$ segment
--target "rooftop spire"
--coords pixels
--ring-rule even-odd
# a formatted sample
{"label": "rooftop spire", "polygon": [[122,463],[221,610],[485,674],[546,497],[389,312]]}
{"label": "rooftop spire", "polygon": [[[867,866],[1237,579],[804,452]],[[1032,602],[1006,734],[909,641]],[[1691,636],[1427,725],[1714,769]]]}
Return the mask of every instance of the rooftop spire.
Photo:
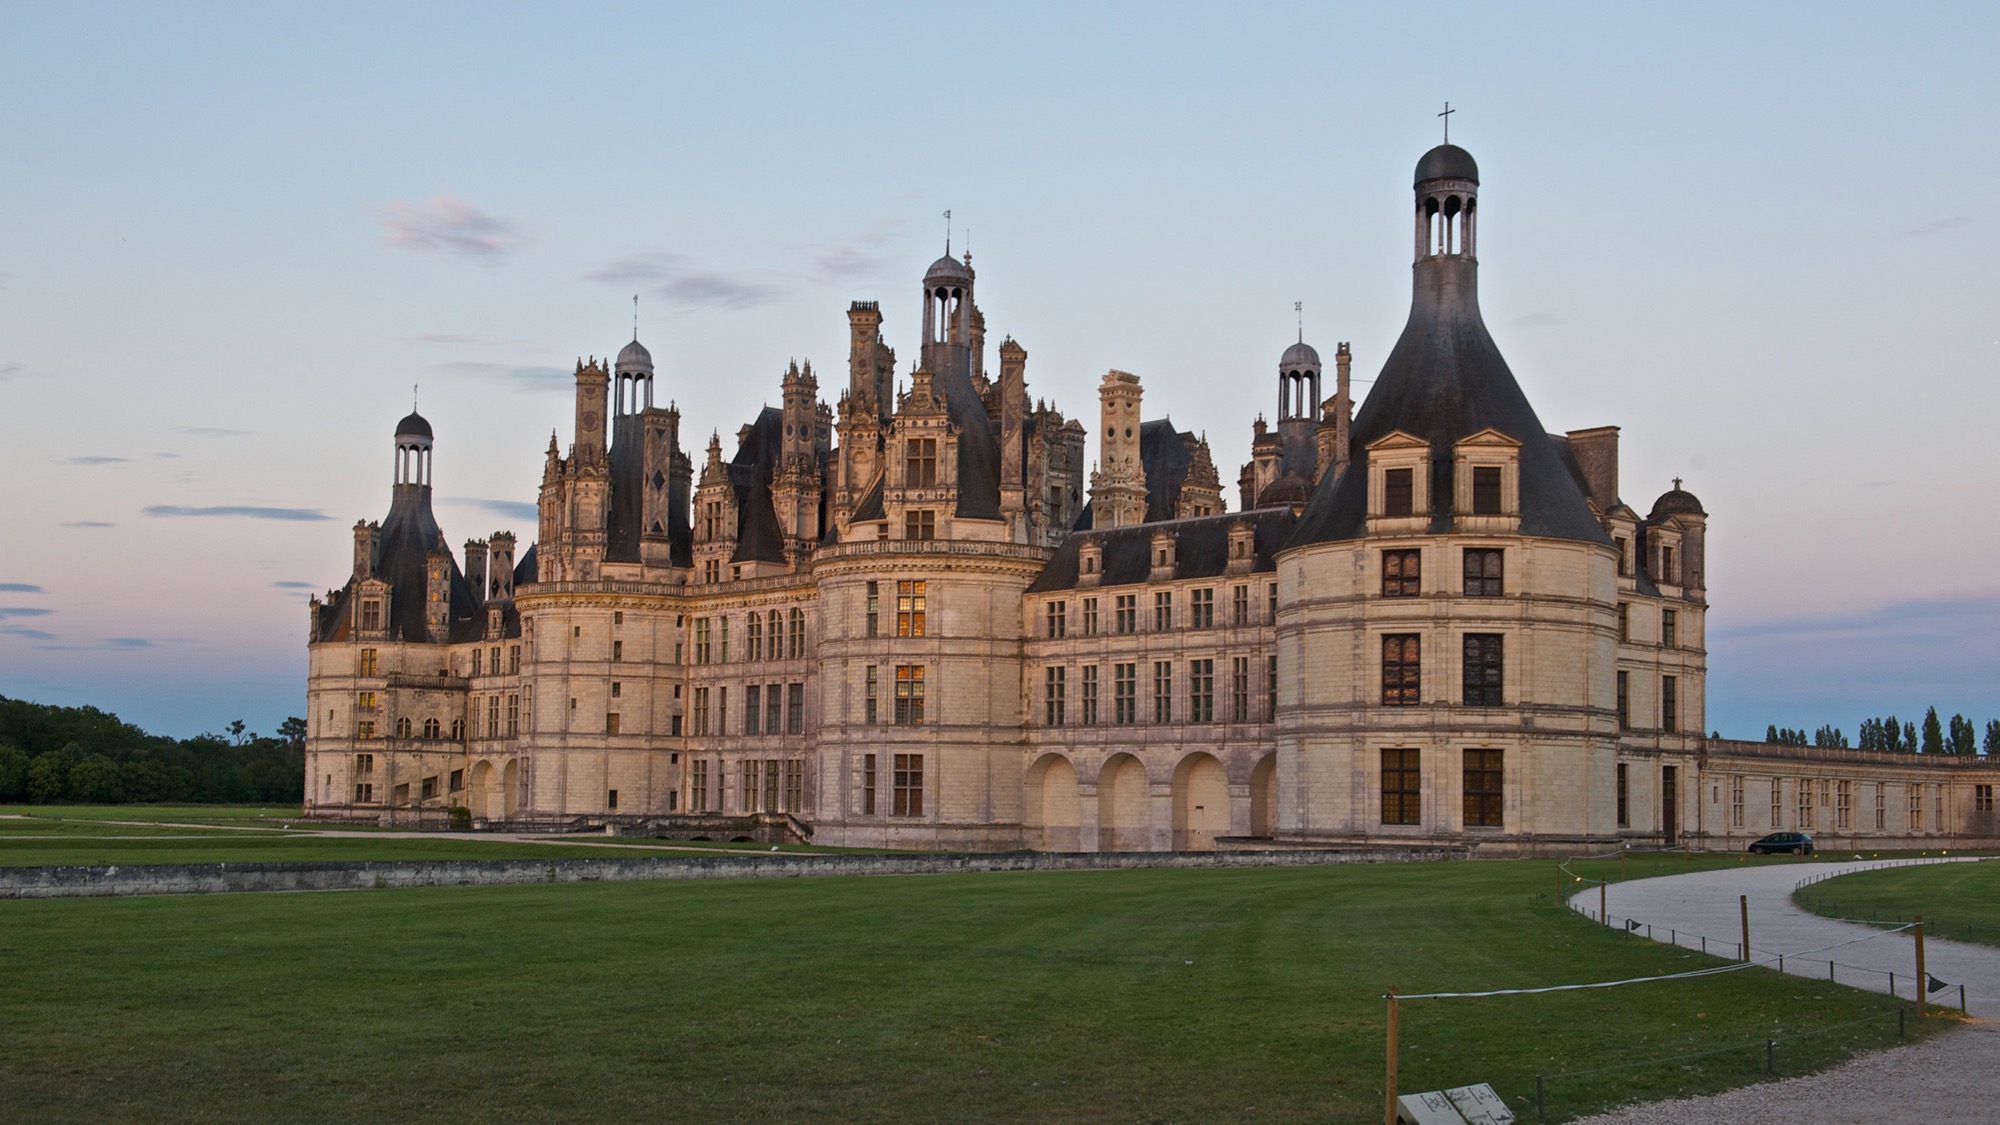
{"label": "rooftop spire", "polygon": [[1444,127],[1443,143],[1449,144],[1449,115],[1458,111],[1452,110],[1447,100],[1444,104],[1444,110],[1437,116],[1443,117]]}

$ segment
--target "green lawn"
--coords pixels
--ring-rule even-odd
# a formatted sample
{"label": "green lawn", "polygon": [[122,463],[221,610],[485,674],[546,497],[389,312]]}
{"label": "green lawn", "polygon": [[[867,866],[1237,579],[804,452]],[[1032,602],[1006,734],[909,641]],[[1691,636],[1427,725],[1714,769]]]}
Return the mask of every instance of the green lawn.
{"label": "green lawn", "polygon": [[[1554,903],[1551,862],[1496,862],[1172,872],[1168,870],[429,889],[322,894],[0,902],[0,1083],[10,1121],[515,1121],[519,1120],[1236,1122],[1379,1121],[1385,987],[1409,992],[1519,987],[1672,973],[1715,961],[1596,927]],[[1761,1078],[1765,1037],[1813,1032],[1780,1048],[1780,1073],[1797,1073],[1895,1040],[1893,1000],[1750,969],[1720,977],[1532,997],[1406,1003],[1403,1007],[1403,1090],[1492,1081],[1529,1121],[1535,1074],[1548,1074],[1551,1121],[1613,1104],[1716,1089]],[[1629,1065],[1727,1046],[1733,1051],[1657,1065]]]}
{"label": "green lawn", "polygon": [[1866,920],[1907,921],[1920,914],[1925,918],[1927,935],[2000,946],[2000,861],[1989,860],[1976,863],[1955,863],[1864,871],[1815,884],[1793,896],[1800,907],[1826,916]]}
{"label": "green lawn", "polygon": [[0,816],[29,816],[78,820],[170,821],[180,823],[242,824],[262,819],[298,821],[302,813],[301,806],[207,805],[177,806],[153,805],[0,805]]}

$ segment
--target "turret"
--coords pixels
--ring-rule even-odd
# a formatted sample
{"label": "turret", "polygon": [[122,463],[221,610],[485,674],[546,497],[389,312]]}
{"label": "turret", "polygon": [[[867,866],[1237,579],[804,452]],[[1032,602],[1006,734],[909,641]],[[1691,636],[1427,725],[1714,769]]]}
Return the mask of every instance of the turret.
{"label": "turret", "polygon": [[357,522],[353,529],[354,535],[353,576],[356,581],[373,578],[374,560],[378,549],[381,531],[379,522],[362,520]]}
{"label": "turret", "polygon": [[1100,439],[1099,466],[1090,479],[1095,528],[1102,529],[1143,523],[1146,515],[1146,481],[1140,455],[1140,412],[1142,389],[1137,375],[1112,369],[1100,383]]}
{"label": "turret", "polygon": [[516,538],[512,532],[499,531],[490,536],[489,553],[490,577],[488,584],[488,597],[492,600],[503,600],[513,598]]}

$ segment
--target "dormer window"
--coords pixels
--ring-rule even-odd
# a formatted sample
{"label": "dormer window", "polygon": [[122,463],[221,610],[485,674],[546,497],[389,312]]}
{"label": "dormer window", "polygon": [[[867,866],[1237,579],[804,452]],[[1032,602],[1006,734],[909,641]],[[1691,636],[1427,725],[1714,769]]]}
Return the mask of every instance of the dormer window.
{"label": "dormer window", "polygon": [[1502,515],[1502,475],[1499,466],[1475,466],[1473,470],[1472,511],[1475,515]]}
{"label": "dormer window", "polygon": [[1414,470],[1409,468],[1387,469],[1384,474],[1384,494],[1383,515],[1390,517],[1407,517],[1413,515],[1414,501]]}

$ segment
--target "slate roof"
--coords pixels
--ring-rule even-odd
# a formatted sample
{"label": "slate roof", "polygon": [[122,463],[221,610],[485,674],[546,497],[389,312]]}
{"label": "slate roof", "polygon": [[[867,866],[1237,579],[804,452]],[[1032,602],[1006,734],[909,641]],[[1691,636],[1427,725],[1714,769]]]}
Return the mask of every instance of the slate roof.
{"label": "slate roof", "polygon": [[1172,578],[1185,579],[1222,576],[1227,571],[1229,528],[1247,520],[1254,529],[1255,554],[1251,572],[1275,571],[1274,557],[1295,527],[1295,518],[1288,507],[1126,526],[1098,531],[1078,531],[1068,536],[1026,592],[1035,593],[1077,588],[1080,547],[1088,541],[1102,545],[1101,587],[1147,583],[1151,574],[1151,545],[1154,534],[1164,531],[1174,537],[1176,563]]}
{"label": "slate roof", "polygon": [[950,419],[959,430],[957,443],[957,498],[956,515],[961,518],[1000,520],[999,478],[1000,454],[996,423],[988,413],[984,401],[972,384],[969,372],[962,363],[947,364],[947,370],[935,376],[934,385],[941,390]]}
{"label": "slate roof", "polygon": [[1477,261],[1461,256],[1437,256],[1416,262],[1412,307],[1408,321],[1351,427],[1351,460],[1346,473],[1324,476],[1302,516],[1293,545],[1359,538],[1365,533],[1368,445],[1395,431],[1407,432],[1431,443],[1432,533],[1448,533],[1452,527],[1452,448],[1455,442],[1489,427],[1519,441],[1521,535],[1609,543],[1568,463],[1546,433],[1485,326],[1477,302]]}
{"label": "slate roof", "polygon": [[783,414],[780,409],[768,406],[763,408],[726,468],[735,496],[738,513],[737,543],[731,562],[762,561],[783,562],[785,558],[782,535],[772,499],[771,483],[782,453]]}
{"label": "slate roof", "polygon": [[[421,643],[428,640],[425,612],[428,595],[427,562],[429,551],[441,541],[441,531],[432,511],[430,486],[394,485],[391,510],[383,521],[373,561],[373,575],[391,585],[389,639]],[[354,594],[352,577],[322,615],[322,640],[341,639],[347,635],[347,608]],[[453,556],[450,565],[450,620],[454,623],[476,612],[475,595]]]}
{"label": "slate roof", "polygon": [[1145,476],[1147,492],[1146,521],[1155,522],[1173,519],[1180,489],[1186,478],[1193,459],[1182,432],[1177,430],[1169,418],[1142,423],[1140,429],[1140,457]]}

